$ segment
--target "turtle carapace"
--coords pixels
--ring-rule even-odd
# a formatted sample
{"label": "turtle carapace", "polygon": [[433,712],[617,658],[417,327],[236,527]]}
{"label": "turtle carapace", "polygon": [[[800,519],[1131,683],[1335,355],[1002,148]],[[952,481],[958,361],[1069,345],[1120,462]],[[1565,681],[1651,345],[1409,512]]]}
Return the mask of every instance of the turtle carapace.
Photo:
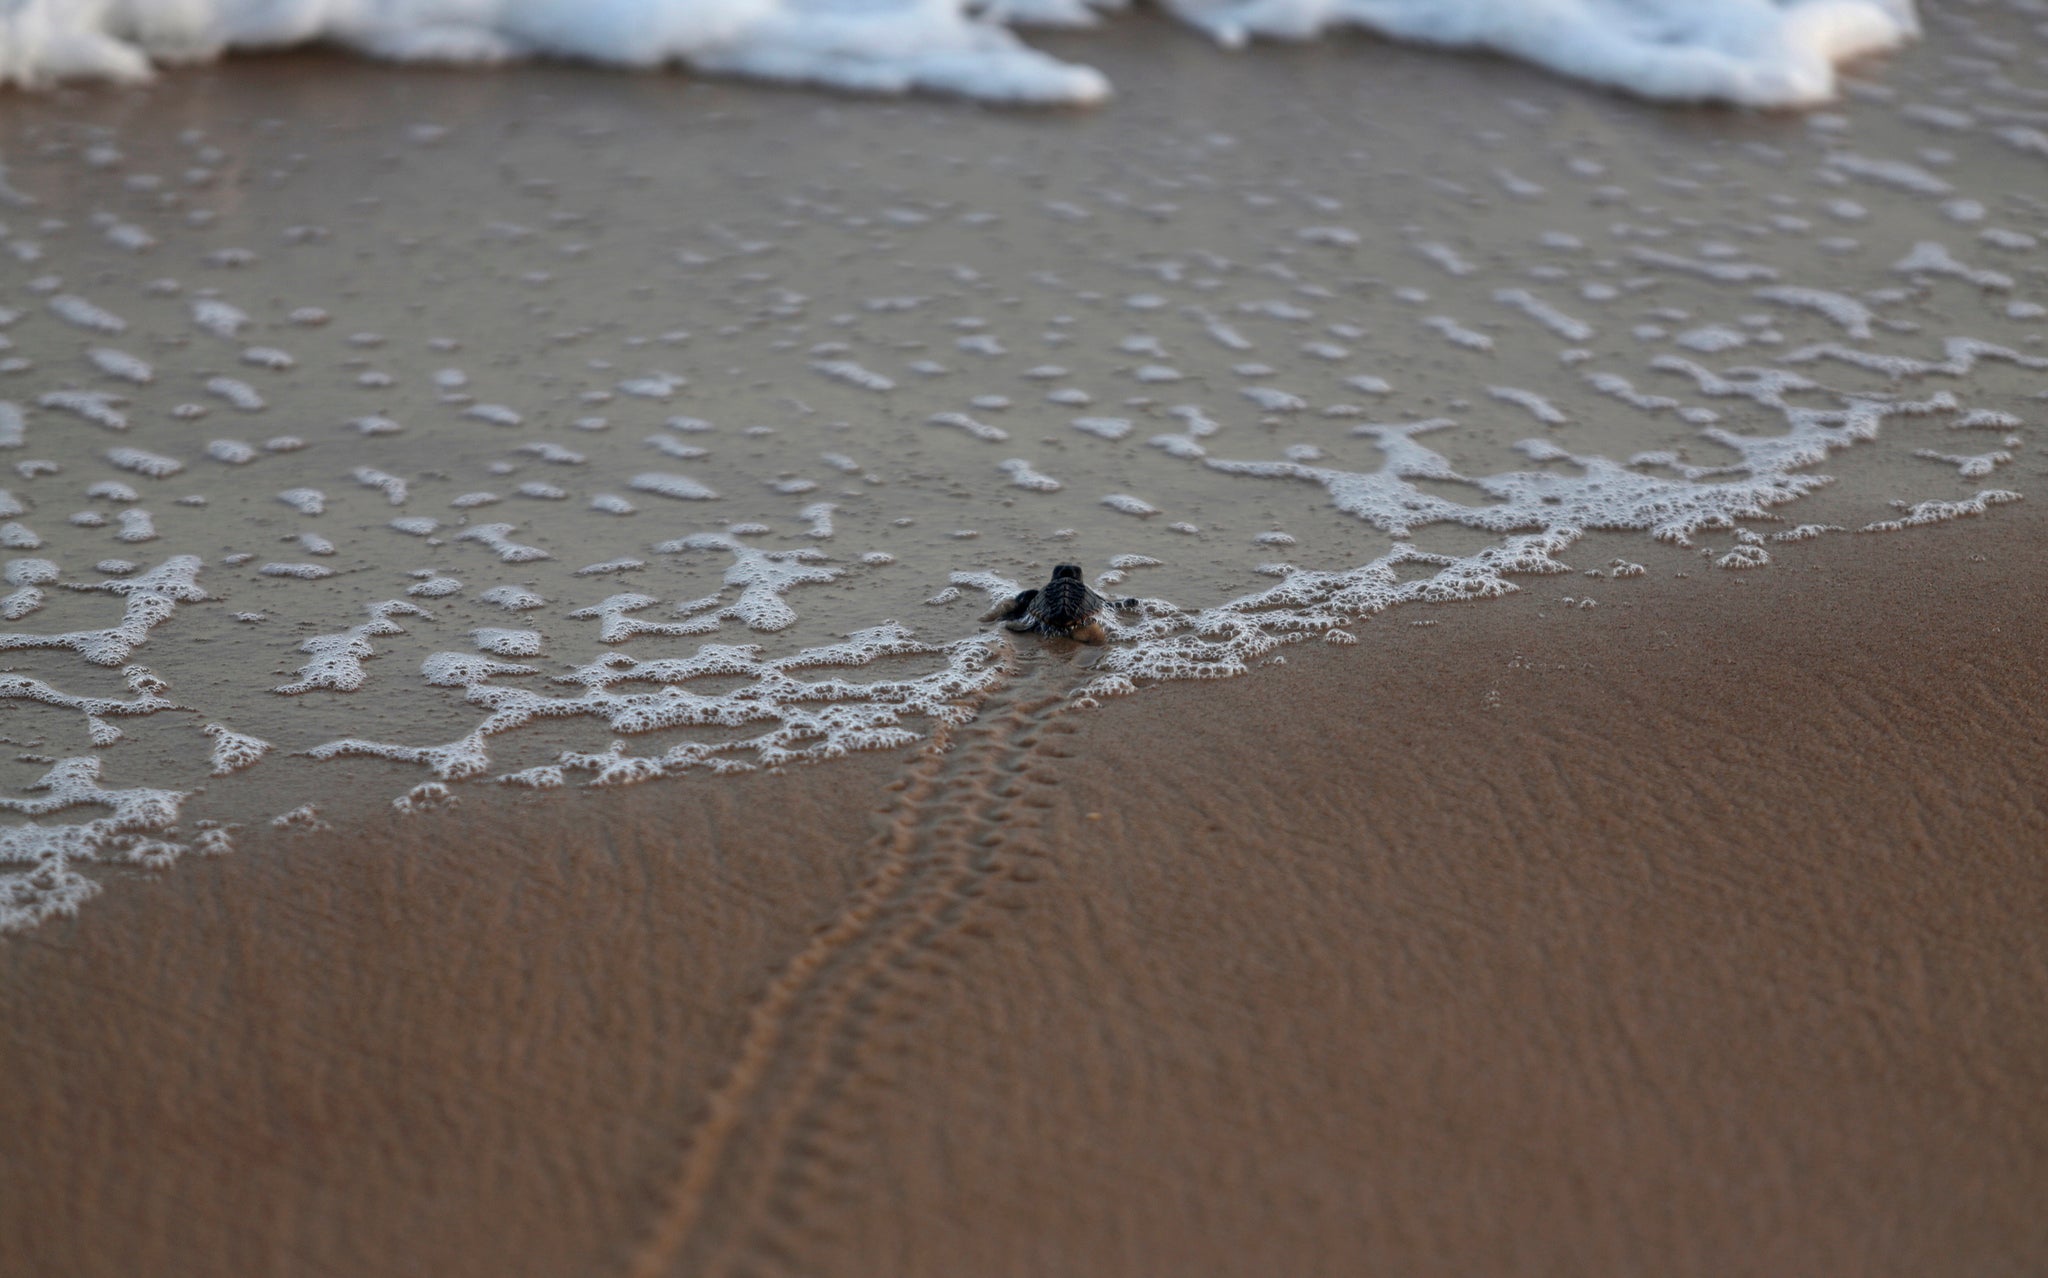
{"label": "turtle carapace", "polygon": [[1049,581],[1041,588],[1025,590],[993,609],[983,620],[1001,620],[1010,631],[1040,633],[1092,644],[1105,643],[1108,636],[1098,616],[1103,608],[1132,609],[1139,603],[1135,598],[1109,600],[1085,585],[1078,565],[1062,564],[1055,567]]}

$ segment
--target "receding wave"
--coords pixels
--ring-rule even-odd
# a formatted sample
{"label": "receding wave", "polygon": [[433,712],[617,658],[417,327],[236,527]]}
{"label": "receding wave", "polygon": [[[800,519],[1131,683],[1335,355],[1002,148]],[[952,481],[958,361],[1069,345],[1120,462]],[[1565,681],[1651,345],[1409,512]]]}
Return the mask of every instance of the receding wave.
{"label": "receding wave", "polygon": [[[704,70],[886,93],[923,89],[1015,102],[1092,103],[1110,95],[1110,81],[1097,70],[1037,52],[1012,32],[1012,26],[1087,27],[1121,5],[1085,0],[538,0],[16,0],[0,18],[0,82],[33,83],[67,77],[145,78],[154,65],[323,40],[399,61],[488,63],[533,56],[567,57],[630,68],[682,63]],[[1714,100],[1769,107],[1812,105],[1834,96],[1837,63],[1901,44],[1918,30],[1910,0],[1327,0],[1167,0],[1166,11],[1228,46],[1259,38],[1297,40],[1348,27],[1432,45],[1496,51],[1573,76],[1661,100]]]}

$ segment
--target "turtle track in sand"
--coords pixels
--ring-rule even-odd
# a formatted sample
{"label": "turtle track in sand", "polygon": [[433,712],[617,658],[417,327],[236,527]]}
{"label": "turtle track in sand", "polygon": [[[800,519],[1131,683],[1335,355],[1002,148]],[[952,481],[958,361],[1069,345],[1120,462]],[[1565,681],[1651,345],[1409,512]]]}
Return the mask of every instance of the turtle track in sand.
{"label": "turtle track in sand", "polygon": [[1037,792],[1052,779],[1034,764],[1064,752],[1060,743],[1076,729],[1061,716],[1086,674],[1027,644],[1009,658],[1010,679],[992,689],[966,725],[941,729],[889,786],[869,852],[870,872],[807,946],[785,963],[754,1002],[740,1046],[681,1147],[679,1164],[663,1179],[653,1220],[626,1271],[634,1278],[798,1272],[813,1200],[831,1193],[863,1135],[855,1099],[863,1090],[886,1086],[890,1043],[918,1019],[919,991],[947,979],[966,945],[990,934],[1002,911],[1022,908],[1027,887],[1041,877],[1052,851],[1033,836],[1048,801]]}

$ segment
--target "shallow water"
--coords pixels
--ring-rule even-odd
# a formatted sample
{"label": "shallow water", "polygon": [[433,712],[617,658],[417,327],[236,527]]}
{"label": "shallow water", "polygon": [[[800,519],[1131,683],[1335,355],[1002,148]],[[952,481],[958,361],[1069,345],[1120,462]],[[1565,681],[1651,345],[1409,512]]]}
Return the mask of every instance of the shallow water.
{"label": "shallow water", "polygon": [[2039,329],[2043,73],[2016,53],[2022,19],[1947,17],[1899,63],[1867,67],[1841,110],[1802,118],[1648,107],[1502,65],[1349,40],[1233,58],[1148,20],[1088,47],[1130,91],[1116,107],[1086,116],[998,114],[946,103],[885,104],[550,68],[455,76],[298,55],[184,71],[149,89],[72,90],[5,103],[7,301],[0,443],[12,425],[7,628],[5,719],[9,802],[39,823],[7,832],[0,926],[26,926],[91,894],[96,858],[156,863],[233,843],[198,822],[326,821],[392,803],[432,809],[469,784],[615,784],[903,745],[971,712],[1027,639],[976,625],[991,597],[1077,561],[1106,593],[1144,598],[1106,650],[1050,645],[1077,697],[1112,695],[1160,678],[1242,673],[1299,639],[1346,641],[1386,609],[1535,588],[1593,607],[1662,578],[1796,564],[1803,539],[1985,513],[2029,488]]}

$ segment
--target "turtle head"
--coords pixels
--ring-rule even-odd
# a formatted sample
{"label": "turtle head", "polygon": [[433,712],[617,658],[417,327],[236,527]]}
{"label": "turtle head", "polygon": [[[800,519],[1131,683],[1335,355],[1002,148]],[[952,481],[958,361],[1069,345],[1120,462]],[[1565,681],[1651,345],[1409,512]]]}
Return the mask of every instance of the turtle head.
{"label": "turtle head", "polygon": [[1079,580],[1082,575],[1080,566],[1072,564],[1059,564],[1052,570],[1052,580],[1070,579]]}

